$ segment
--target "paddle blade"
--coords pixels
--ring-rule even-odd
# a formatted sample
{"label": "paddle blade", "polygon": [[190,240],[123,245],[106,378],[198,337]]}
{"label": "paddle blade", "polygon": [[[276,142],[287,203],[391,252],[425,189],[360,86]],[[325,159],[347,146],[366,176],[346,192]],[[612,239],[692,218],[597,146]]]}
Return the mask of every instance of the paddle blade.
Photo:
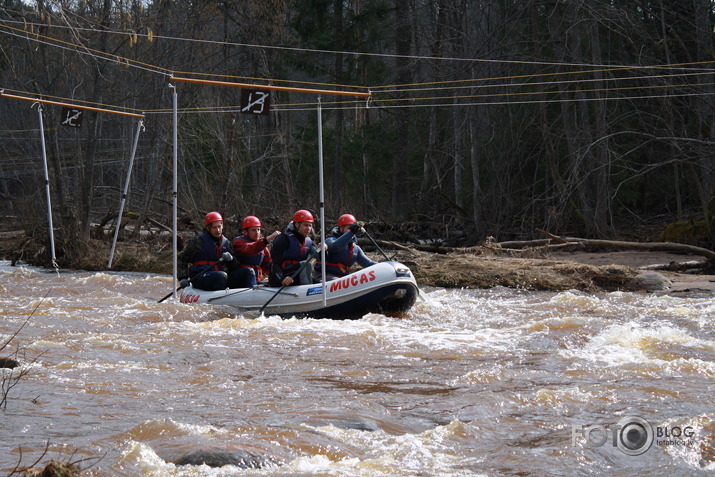
{"label": "paddle blade", "polygon": [[417,289],[418,293],[418,297],[421,301],[425,302],[429,302],[429,299],[427,295],[418,287]]}
{"label": "paddle blade", "polygon": [[[180,281],[180,285],[176,290],[176,293],[177,292],[186,287],[190,285],[190,283],[188,279],[183,279]],[[170,292],[170,293],[158,301],[158,303],[161,303],[173,295],[175,292]]]}

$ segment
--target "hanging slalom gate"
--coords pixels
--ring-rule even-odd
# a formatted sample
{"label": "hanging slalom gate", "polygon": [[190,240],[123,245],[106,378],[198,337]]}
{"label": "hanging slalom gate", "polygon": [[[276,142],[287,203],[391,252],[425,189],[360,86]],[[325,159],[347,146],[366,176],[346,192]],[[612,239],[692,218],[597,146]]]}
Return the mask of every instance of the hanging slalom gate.
{"label": "hanging slalom gate", "polygon": [[[4,90],[0,90],[0,96],[32,102],[38,105],[38,112],[43,160],[52,266],[57,270],[49,179],[42,113],[42,104],[61,106],[81,111],[85,110],[139,118],[132,147],[126,176],[120,199],[120,203],[107,267],[111,268],[128,191],[140,133],[144,130],[143,120],[146,115],[128,112],[29,97],[5,93]],[[321,95],[347,96],[370,99],[373,93],[368,92],[344,91],[243,83],[175,77],[171,76],[171,80],[177,82],[244,88],[254,90],[263,90],[293,92],[318,95],[317,111],[319,171],[319,200],[321,231],[321,243],[325,242],[325,220],[323,156],[322,110]],[[174,85],[168,84],[172,91],[172,207],[173,290],[177,289],[178,275],[178,164],[178,94]],[[260,111],[249,111],[258,114],[266,114],[268,111],[262,107],[264,98],[259,97],[247,107],[261,106]],[[325,289],[326,276],[323,264],[322,275],[323,289]],[[321,249],[321,262],[325,264],[325,250]]]}
{"label": "hanging slalom gate", "polygon": [[[169,78],[177,82],[244,88],[256,90],[267,90],[304,93],[318,95],[317,115],[318,125],[319,186],[319,203],[321,231],[320,230],[321,243],[325,243],[324,185],[323,178],[323,149],[322,126],[322,106],[320,100],[320,94],[331,95],[361,97],[370,100],[372,93],[304,88],[269,85],[262,85],[176,77]],[[173,283],[174,297],[176,297],[178,278],[177,262],[178,258],[177,245],[177,238],[178,232],[177,228],[178,194],[177,188],[178,180],[177,166],[178,162],[178,98],[175,86],[169,83],[169,87],[173,89],[173,172],[173,216],[172,220],[173,226]],[[325,249],[321,248],[323,303],[324,307],[326,298],[325,287],[326,281],[325,262]]]}
{"label": "hanging slalom gate", "polygon": [[117,240],[121,224],[122,217],[127,195],[134,161],[138,144],[140,132],[144,130],[143,120],[140,119],[137,123],[137,128],[130,156],[124,188],[120,200],[120,206],[115,224],[115,229],[107,267],[111,269]]}
{"label": "hanging slalom gate", "polygon": [[47,205],[48,224],[52,265],[55,270],[59,268],[56,262],[56,255],[52,214],[52,209],[46,148],[42,105],[46,104],[65,107],[80,111],[85,110],[139,118],[137,131],[132,151],[125,184],[120,203],[120,209],[115,228],[115,233],[108,263],[108,268],[111,268],[112,260],[117,238],[117,234],[121,220],[123,208],[131,175],[131,171],[138,140],[139,133],[143,126],[142,120],[144,115],[140,114],[94,107],[90,106],[81,106],[70,103],[28,97],[5,93],[5,90],[0,90],[0,97],[15,99],[32,102],[31,108],[37,105],[38,109],[38,118],[42,153],[45,189]]}

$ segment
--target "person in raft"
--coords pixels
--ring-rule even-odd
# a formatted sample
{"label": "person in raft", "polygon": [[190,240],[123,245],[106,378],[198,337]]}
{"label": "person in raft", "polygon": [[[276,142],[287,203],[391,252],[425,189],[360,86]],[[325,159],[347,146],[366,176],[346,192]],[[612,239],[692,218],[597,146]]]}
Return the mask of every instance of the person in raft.
{"label": "person in raft", "polygon": [[254,216],[246,216],[242,222],[242,235],[233,239],[231,243],[235,256],[241,268],[246,268],[250,272],[244,277],[244,281],[238,286],[241,288],[248,288],[253,287],[263,280],[264,274],[267,276],[270,272],[270,267],[272,262],[271,255],[267,245],[272,242],[281,232],[275,231],[267,237],[262,237],[262,224],[258,217]]}
{"label": "person in raft", "polygon": [[[317,254],[317,248],[309,236],[314,223],[313,215],[307,210],[302,209],[295,212],[293,219],[288,225],[287,230],[273,241],[271,250],[272,260],[271,271],[269,277],[269,284],[273,287],[313,284],[311,267],[302,265],[304,261]],[[290,276],[296,272],[302,267],[301,272],[294,278]]]}
{"label": "person in raft", "polygon": [[[357,242],[357,236],[365,233],[361,223],[357,222],[354,216],[350,214],[344,214],[339,217],[337,226],[332,229],[332,236],[327,238],[325,242],[327,246],[325,267],[326,271],[326,280],[332,280],[346,276],[349,272],[352,265],[356,262],[362,267],[365,268],[377,263],[366,256]],[[314,267],[314,279],[317,283],[322,281],[322,265],[319,260]]]}
{"label": "person in raft", "polygon": [[205,215],[204,222],[204,230],[190,241],[178,256],[179,261],[183,268],[188,268],[188,277],[194,287],[205,290],[212,291],[235,287],[243,281],[246,274],[250,273],[250,271],[240,268],[231,253],[231,244],[223,234],[224,220],[220,213],[213,211]]}

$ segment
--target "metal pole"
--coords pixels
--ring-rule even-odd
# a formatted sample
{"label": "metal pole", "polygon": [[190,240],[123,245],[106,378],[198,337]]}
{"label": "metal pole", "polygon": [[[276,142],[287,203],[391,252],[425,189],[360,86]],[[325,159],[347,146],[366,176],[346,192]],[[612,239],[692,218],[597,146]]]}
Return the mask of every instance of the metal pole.
{"label": "metal pole", "polygon": [[130,157],[126,178],[122,195],[120,201],[120,205],[117,218],[115,224],[115,229],[107,267],[112,268],[113,257],[115,250],[122,218],[124,208],[129,186],[131,175],[140,133],[143,128],[143,120],[138,120],[137,128]]}
{"label": "metal pole", "polygon": [[325,241],[325,224],[324,201],[323,165],[323,151],[322,128],[322,106],[320,97],[319,95],[317,109],[318,131],[319,172],[319,201],[320,209],[321,239],[321,264],[322,286],[322,292],[323,306],[326,306],[327,297],[326,296],[327,289],[326,284],[326,252],[324,247]]}
{"label": "metal pole", "polygon": [[178,278],[178,266],[177,262],[178,258],[177,246],[178,224],[177,216],[178,208],[178,96],[175,86],[169,85],[173,90],[173,168],[172,213],[172,225],[173,235],[172,239],[173,275],[173,283],[174,297],[176,297],[176,293]]}
{"label": "metal pole", "polygon": [[51,199],[50,192],[49,178],[47,162],[46,144],[45,142],[42,109],[41,103],[38,103],[38,112],[40,131],[42,152],[45,184],[47,203],[47,208],[51,256],[52,266],[58,271],[58,266],[56,262],[56,254],[54,240]]}

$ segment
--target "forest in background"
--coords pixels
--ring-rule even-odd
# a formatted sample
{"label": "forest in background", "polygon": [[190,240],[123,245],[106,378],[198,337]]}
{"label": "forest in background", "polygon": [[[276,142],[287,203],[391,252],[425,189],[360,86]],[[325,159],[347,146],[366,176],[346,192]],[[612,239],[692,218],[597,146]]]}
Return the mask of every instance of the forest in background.
{"label": "forest in background", "polygon": [[[426,223],[443,228],[444,238],[459,234],[465,244],[482,242],[488,234],[500,240],[533,238],[538,228],[563,235],[617,239],[622,231],[654,223],[682,220],[702,226],[707,248],[715,246],[712,221],[715,208],[713,5],[711,0],[268,0],[253,2],[101,0],[24,2],[4,0],[0,2],[0,89],[3,93],[144,115],[126,204],[137,216],[170,225],[172,196],[172,92],[178,97],[179,212],[195,223],[210,209],[236,219],[246,215],[290,217],[297,208],[319,209],[317,104],[322,110],[326,217],[331,221],[346,210],[369,221]],[[93,224],[118,208],[138,123],[136,118],[86,110],[81,128],[62,126],[60,106],[42,105],[54,221],[66,254],[79,254]],[[39,231],[48,226],[37,104],[0,95],[0,213],[4,222]],[[372,93],[371,99],[273,90],[269,115],[240,113],[241,88],[172,82],[172,76],[229,82]]]}

